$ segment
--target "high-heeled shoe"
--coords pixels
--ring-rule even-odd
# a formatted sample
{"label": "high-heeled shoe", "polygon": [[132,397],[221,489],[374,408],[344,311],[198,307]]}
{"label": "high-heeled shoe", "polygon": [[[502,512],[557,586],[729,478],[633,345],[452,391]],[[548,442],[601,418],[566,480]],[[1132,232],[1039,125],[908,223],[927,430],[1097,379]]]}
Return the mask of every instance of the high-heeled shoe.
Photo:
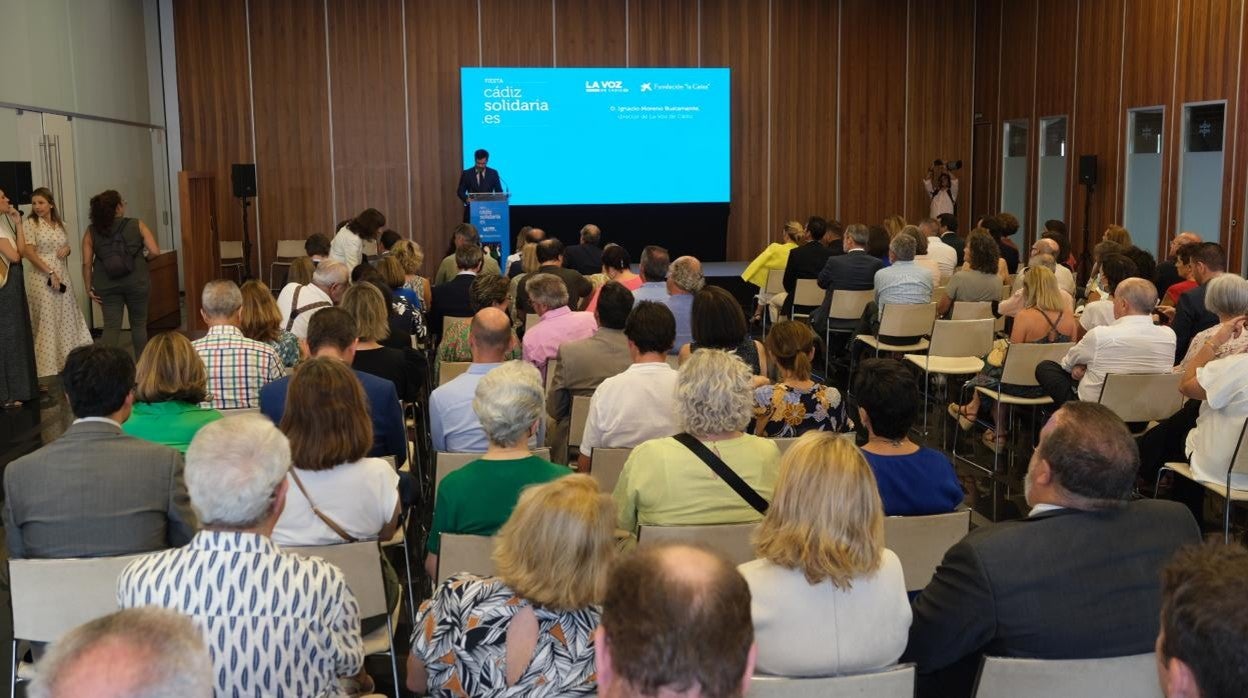
{"label": "high-heeled shoe", "polygon": [[956,419],[959,427],[963,431],[970,431],[974,425],[974,420],[963,411],[962,406],[951,402],[948,406],[947,411],[950,416]]}

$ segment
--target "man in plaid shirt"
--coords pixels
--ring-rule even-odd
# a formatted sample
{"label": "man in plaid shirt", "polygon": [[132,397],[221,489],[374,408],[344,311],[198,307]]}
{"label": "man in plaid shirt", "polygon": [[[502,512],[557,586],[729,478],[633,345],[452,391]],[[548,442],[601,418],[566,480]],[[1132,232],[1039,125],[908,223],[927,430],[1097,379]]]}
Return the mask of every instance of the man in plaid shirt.
{"label": "man in plaid shirt", "polygon": [[283,364],[275,349],[266,343],[246,338],[239,328],[242,303],[241,291],[235,282],[228,280],[215,280],[206,284],[202,292],[201,315],[209,326],[207,334],[192,343],[205,365],[212,406],[219,409],[259,408],[259,391],[265,384],[284,376]]}

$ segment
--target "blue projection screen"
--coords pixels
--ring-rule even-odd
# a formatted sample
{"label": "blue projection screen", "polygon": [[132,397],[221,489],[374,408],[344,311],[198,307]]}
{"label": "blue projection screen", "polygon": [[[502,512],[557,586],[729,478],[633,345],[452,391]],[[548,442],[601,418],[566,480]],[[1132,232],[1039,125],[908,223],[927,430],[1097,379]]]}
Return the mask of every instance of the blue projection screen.
{"label": "blue projection screen", "polygon": [[730,135],[729,68],[461,68],[464,169],[473,166],[473,152],[480,147],[490,151],[489,166],[498,170],[514,205],[702,203],[728,202],[730,197],[729,145]]}

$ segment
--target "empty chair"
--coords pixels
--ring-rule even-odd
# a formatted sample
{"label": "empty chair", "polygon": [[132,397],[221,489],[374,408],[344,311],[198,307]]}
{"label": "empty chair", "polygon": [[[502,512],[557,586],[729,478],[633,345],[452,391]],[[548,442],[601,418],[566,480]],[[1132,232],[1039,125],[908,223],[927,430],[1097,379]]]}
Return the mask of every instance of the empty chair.
{"label": "empty chair", "polygon": [[1103,698],[1107,696],[1129,696],[1133,698],[1164,698],[1158,683],[1155,654],[1151,653],[1111,658],[1064,660],[1047,660],[993,657],[985,657],[975,694],[976,698],[1046,698],[1057,696],[1064,698]]}
{"label": "empty chair", "polygon": [[[874,298],[874,291],[869,289],[860,291],[840,290],[834,290],[829,304],[827,323],[825,329],[825,348],[829,345],[832,334],[839,334],[852,335],[855,331],[855,326],[849,323],[856,323],[861,319],[866,307]],[[828,375],[830,351],[825,349],[824,376]]]}
{"label": "empty chair", "polygon": [[902,565],[907,591],[918,591],[926,586],[947,550],[960,540],[968,533],[970,525],[970,509],[941,514],[905,517],[893,516],[884,518],[885,545],[897,555]]}
{"label": "empty chair", "polygon": [[[813,279],[797,279],[795,289],[790,319],[809,318],[810,314],[809,308],[815,308],[822,304],[825,293],[818,285],[817,280]],[[797,312],[797,307],[804,307],[808,308],[807,312]]]}
{"label": "empty chair", "polygon": [[992,310],[992,303],[987,301],[954,301],[949,320],[972,320],[990,318],[994,318]]}
{"label": "empty chair", "polygon": [[[924,371],[924,422],[923,433],[927,434],[928,400],[931,374],[946,375],[976,375],[984,366],[984,358],[992,349],[994,334],[994,322],[990,314],[984,319],[935,320],[930,345],[926,354],[905,354],[904,359]],[[959,303],[955,305],[953,314],[957,315]]]}
{"label": "empty chair", "polygon": [[913,664],[901,664],[875,672],[829,677],[807,678],[791,678],[754,675],[745,698],[913,698],[915,687],[915,668]]}
{"label": "empty chair", "polygon": [[221,270],[231,269],[236,276],[236,280],[241,283],[245,264],[242,241],[219,241],[219,252],[220,266]]}
{"label": "empty chair", "polygon": [[929,341],[921,338],[915,342],[902,345],[895,345],[880,339],[882,337],[925,337],[932,332],[936,314],[936,303],[925,304],[890,304],[883,307],[879,327],[875,335],[857,335],[857,339],[875,350],[877,356],[883,351],[906,352],[926,351]]}
{"label": "empty chair", "polygon": [[741,564],[754,559],[754,551],[750,539],[758,523],[739,524],[695,525],[687,526],[651,526],[643,525],[639,526],[638,541],[639,545],[647,545],[663,542],[676,542],[699,543],[717,550],[734,564]]}
{"label": "empty chair", "polygon": [[590,475],[598,482],[603,492],[613,492],[625,463],[632,452],[632,448],[607,448],[599,447],[592,450]]}
{"label": "empty chair", "polygon": [[304,240],[277,240],[277,247],[274,260],[270,264],[269,288],[274,289],[280,289],[275,282],[275,272],[278,267],[282,267],[288,270],[294,259],[304,255]]}
{"label": "empty chair", "polygon": [[589,412],[589,407],[591,396],[582,396],[578,395],[573,397],[571,412],[568,446],[580,446]]}
{"label": "empty chair", "polygon": [[452,575],[464,572],[482,576],[490,576],[495,574],[495,565],[492,558],[495,541],[494,537],[447,533],[441,535],[441,543],[436,582],[440,583]]}

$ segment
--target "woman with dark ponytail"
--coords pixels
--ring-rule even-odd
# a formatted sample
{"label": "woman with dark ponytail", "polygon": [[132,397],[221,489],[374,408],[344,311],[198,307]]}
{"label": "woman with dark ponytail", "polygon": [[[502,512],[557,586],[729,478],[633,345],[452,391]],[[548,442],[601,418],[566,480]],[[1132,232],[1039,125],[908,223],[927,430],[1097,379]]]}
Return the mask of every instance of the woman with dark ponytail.
{"label": "woman with dark ponytail", "polygon": [[381,230],[386,224],[386,218],[381,212],[373,208],[368,208],[349,221],[344,222],[336,233],[331,243],[330,257],[345,264],[352,270],[363,261],[363,240],[376,240]]}
{"label": "woman with dark ponytail", "polygon": [[845,432],[847,423],[844,401],[836,388],[812,380],[812,365],[816,335],[807,323],[783,320],[772,327],[765,340],[767,354],[773,359],[778,370],[780,381],[774,384],[764,385],[755,389],[755,433],[760,436],[777,437],[796,437],[808,431]]}
{"label": "woman with dark ponytail", "polygon": [[139,219],[125,217],[126,203],[116,190],[108,190],[91,197],[89,216],[91,224],[85,231],[82,244],[84,283],[92,300],[101,304],[104,322],[103,343],[108,346],[118,346],[124,311],[128,311],[135,358],[139,357],[147,342],[148,305],[150,285],[147,258],[159,255],[160,250],[150,229]]}

